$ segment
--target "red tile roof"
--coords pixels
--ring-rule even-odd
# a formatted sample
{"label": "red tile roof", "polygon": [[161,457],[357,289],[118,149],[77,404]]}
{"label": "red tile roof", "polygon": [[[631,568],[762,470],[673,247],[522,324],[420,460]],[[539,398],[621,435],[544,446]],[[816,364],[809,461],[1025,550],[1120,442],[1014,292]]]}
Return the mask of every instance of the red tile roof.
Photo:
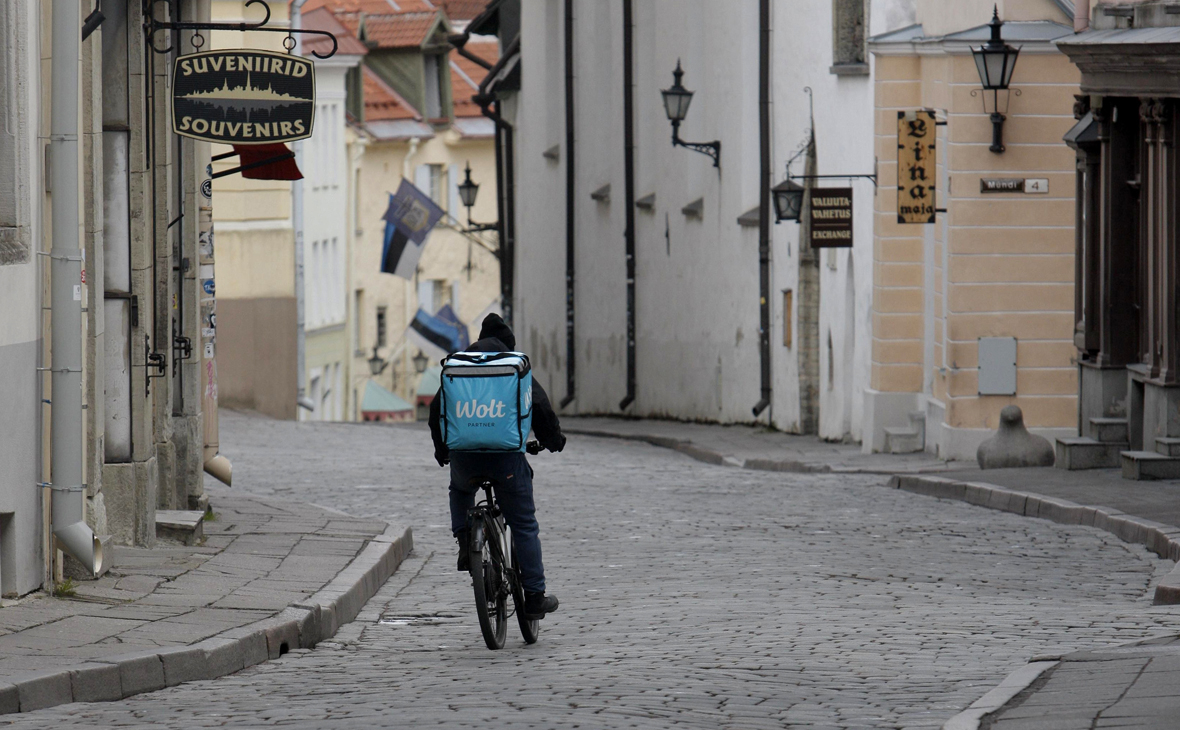
{"label": "red tile roof", "polygon": [[[379,48],[416,48],[421,46],[438,20],[438,14],[435,10],[428,12],[412,12],[395,14],[365,15],[363,34],[366,41],[377,44]],[[345,17],[338,16],[342,23],[349,24]]]}
{"label": "red tile roof", "polygon": [[421,115],[412,107],[391,87],[387,84],[371,69],[363,64],[363,90],[366,122],[374,121],[412,119],[421,120]]}
{"label": "red tile roof", "polygon": [[335,13],[350,13],[383,14],[407,12],[432,12],[436,10],[436,4],[425,0],[307,0],[303,10],[305,14],[310,11],[321,7],[325,7]]}
{"label": "red tile roof", "polygon": [[489,0],[440,0],[435,4],[440,4],[449,19],[463,21],[472,19],[482,12],[488,4]]}
{"label": "red tile roof", "polygon": [[[310,11],[304,11],[302,19],[304,28],[325,31],[331,33],[336,37],[338,45],[337,53],[349,55],[363,55],[367,53],[367,47],[353,36],[351,32],[338,22],[334,15],[328,9],[320,7]],[[302,39],[302,55],[310,55],[314,50],[324,55],[331,51],[332,45],[331,40],[322,36],[304,35]]]}

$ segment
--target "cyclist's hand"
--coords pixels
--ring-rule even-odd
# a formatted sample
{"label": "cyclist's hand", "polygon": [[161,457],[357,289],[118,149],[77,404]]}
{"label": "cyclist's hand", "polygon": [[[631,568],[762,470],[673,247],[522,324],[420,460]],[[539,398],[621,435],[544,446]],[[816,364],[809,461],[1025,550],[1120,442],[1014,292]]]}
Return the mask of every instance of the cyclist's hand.
{"label": "cyclist's hand", "polygon": [[449,455],[445,455],[437,452],[435,454],[435,458],[440,467],[446,467],[450,462]]}

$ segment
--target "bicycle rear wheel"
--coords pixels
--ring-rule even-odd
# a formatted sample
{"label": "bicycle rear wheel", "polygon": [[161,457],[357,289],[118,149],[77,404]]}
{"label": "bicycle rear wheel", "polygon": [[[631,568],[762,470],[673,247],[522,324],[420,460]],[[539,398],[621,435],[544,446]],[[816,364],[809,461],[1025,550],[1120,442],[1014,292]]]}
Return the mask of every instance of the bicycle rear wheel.
{"label": "bicycle rear wheel", "polygon": [[525,617],[525,598],[523,589],[520,583],[519,569],[513,578],[512,591],[515,610],[521,632],[526,643],[533,644],[538,641],[540,624],[539,620],[530,620]]}
{"label": "bicycle rear wheel", "polygon": [[485,525],[482,520],[472,525],[470,551],[470,567],[478,617],[487,648],[496,650],[504,647],[507,631],[507,590],[504,584],[504,567],[486,543]]}

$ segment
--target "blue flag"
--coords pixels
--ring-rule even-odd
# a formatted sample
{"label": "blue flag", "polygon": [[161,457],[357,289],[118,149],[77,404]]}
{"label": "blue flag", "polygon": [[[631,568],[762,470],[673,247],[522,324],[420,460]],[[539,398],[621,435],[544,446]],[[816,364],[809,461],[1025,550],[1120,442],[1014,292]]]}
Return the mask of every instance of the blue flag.
{"label": "blue flag", "polygon": [[428,196],[407,180],[403,178],[396,193],[390,196],[389,205],[383,219],[386,223],[385,227],[381,271],[412,280],[427,236],[444,214],[443,210]]}

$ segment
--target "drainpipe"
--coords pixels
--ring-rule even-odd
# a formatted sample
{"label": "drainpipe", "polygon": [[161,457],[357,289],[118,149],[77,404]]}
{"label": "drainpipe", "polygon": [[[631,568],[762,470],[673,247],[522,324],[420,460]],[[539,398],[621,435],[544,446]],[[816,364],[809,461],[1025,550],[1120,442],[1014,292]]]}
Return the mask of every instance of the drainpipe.
{"label": "drainpipe", "polygon": [[627,344],[626,365],[627,389],[625,398],[619,403],[620,410],[624,410],[634,402],[636,393],[636,349],[635,304],[636,252],[634,181],[633,79],[633,29],[632,0],[623,0],[623,74],[624,96],[623,100],[624,122],[624,178],[625,200],[625,231]]}
{"label": "drainpipe", "polygon": [[52,530],[58,548],[71,555],[95,575],[102,571],[103,553],[100,542],[83,518],[85,490],[82,473],[83,449],[81,272],[82,268],[79,223],[79,146],[78,135],[81,5],[75,0],[52,0],[51,136],[49,173],[52,184],[52,243],[51,258],[52,368],[51,452]]}
{"label": "drainpipe", "polygon": [[[297,358],[297,405],[312,413],[318,407],[306,395],[305,384],[306,378],[305,345],[306,336],[305,327],[304,258],[303,183],[301,178],[292,182],[292,219],[294,232],[295,256],[295,290],[297,311],[296,334]],[[305,0],[292,0],[289,12],[289,23],[292,30],[301,29],[301,13]],[[302,141],[297,141],[291,144],[296,160],[302,162]],[[293,49],[294,55],[301,56],[301,34],[294,32],[295,45]]]}
{"label": "drainpipe", "polygon": [[561,409],[566,407],[576,398],[576,357],[575,292],[576,274],[575,245],[576,240],[575,223],[575,180],[576,164],[574,65],[573,0],[565,0],[564,9],[565,116],[566,184],[566,372],[567,378],[566,395],[560,403]]}
{"label": "drainpipe", "polygon": [[760,198],[759,212],[760,322],[759,340],[761,367],[761,400],[751,409],[756,419],[770,404],[772,392],[770,336],[770,207],[771,168],[769,78],[770,34],[770,0],[759,0],[759,114],[761,167],[759,188]]}
{"label": "drainpipe", "polygon": [[1089,29],[1090,25],[1090,0],[1074,0],[1074,29],[1075,33],[1080,33]]}

